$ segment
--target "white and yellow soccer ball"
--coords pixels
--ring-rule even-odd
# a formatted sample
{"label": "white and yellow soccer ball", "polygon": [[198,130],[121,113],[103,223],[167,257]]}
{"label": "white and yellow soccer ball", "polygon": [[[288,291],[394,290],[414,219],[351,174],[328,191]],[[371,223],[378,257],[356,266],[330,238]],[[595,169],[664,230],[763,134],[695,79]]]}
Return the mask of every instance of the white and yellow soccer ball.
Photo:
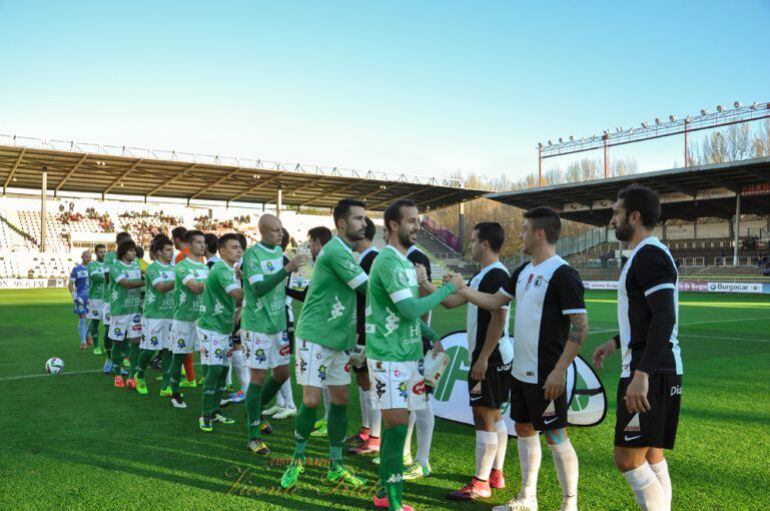
{"label": "white and yellow soccer ball", "polygon": [[53,375],[60,374],[64,368],[64,364],[63,360],[57,357],[53,357],[48,360],[45,365],[46,372]]}

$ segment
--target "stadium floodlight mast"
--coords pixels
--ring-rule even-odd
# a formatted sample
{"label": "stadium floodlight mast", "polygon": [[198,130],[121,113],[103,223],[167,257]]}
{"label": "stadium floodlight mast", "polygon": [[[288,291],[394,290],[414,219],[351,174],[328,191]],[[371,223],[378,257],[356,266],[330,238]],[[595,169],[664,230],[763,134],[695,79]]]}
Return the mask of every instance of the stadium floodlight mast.
{"label": "stadium floodlight mast", "polygon": [[558,139],[558,144],[548,140],[547,147],[538,142],[538,186],[542,186],[542,159],[550,158],[599,149],[604,149],[604,178],[609,177],[609,147],[639,142],[681,134],[684,134],[684,167],[690,166],[688,138],[690,132],[720,127],[770,118],[770,103],[754,101],[751,105],[745,106],[739,101],[735,101],[731,109],[720,104],[716,106],[716,112],[710,112],[708,108],[702,108],[699,115],[689,115],[679,118],[675,115],[668,115],[668,121],[656,116],[653,125],[645,121],[640,124],[640,128],[625,129],[618,127],[614,130],[604,129],[601,136],[595,135],[577,138],[570,136],[568,140]]}

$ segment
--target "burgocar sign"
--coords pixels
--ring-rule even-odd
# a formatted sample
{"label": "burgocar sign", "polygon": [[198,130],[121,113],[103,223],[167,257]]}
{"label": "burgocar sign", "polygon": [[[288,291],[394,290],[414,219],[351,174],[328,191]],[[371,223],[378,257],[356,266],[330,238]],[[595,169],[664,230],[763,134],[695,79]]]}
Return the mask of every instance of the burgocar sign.
{"label": "burgocar sign", "polygon": [[742,293],[759,294],[763,293],[763,285],[759,283],[722,282],[708,282],[708,292]]}
{"label": "burgocar sign", "polygon": [[[449,334],[442,338],[441,342],[449,357],[450,362],[445,372],[431,396],[433,408],[436,416],[446,419],[473,425],[472,410],[469,405],[468,378],[470,368],[469,361],[467,333],[463,331]],[[593,426],[603,422],[607,411],[607,401],[605,391],[601,382],[596,374],[582,358],[578,357],[569,368],[567,376],[567,394],[569,402],[568,421],[569,426]],[[502,410],[510,434],[514,435],[514,422],[508,414],[508,402]]]}

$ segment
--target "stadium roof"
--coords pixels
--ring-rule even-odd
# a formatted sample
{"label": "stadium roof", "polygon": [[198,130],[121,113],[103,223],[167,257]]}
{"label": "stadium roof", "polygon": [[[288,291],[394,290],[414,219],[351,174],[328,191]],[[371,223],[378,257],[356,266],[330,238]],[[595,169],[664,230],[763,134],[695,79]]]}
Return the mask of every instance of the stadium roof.
{"label": "stadium roof", "polygon": [[662,211],[661,220],[678,219],[692,221],[698,218],[713,217],[732,219],[736,209],[736,194],[741,193],[741,214],[767,215],[770,210],[770,157],[674,169],[581,182],[562,184],[510,192],[487,194],[487,198],[525,209],[541,206],[548,206],[560,211],[562,218],[599,226],[608,225],[612,215],[611,209],[619,190],[632,183],[638,183],[649,187],[661,193]]}
{"label": "stadium roof", "polygon": [[290,164],[262,160],[145,149],[121,146],[109,146],[68,141],[35,139],[0,134],[0,175],[4,194],[8,187],[40,190],[42,167],[48,167],[48,190],[150,197],[168,197],[184,199],[266,204],[275,203],[280,188],[283,206],[333,207],[340,198],[350,197],[363,199],[372,211],[384,210],[391,201],[400,198],[411,198],[423,210],[436,209],[483,196],[487,191],[462,188],[460,180],[422,177],[407,174],[389,175],[382,172]]}

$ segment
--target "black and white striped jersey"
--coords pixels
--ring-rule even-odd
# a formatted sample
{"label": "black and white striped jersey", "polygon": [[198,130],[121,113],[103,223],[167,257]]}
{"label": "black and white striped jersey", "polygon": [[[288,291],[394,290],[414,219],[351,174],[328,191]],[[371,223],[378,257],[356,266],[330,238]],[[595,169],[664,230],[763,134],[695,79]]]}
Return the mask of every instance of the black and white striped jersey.
{"label": "black and white striped jersey", "polygon": [[682,375],[683,368],[678,339],[678,275],[675,263],[667,247],[656,237],[651,236],[641,241],[633,250],[621,272],[618,284],[618,320],[622,359],[622,377],[630,377],[637,368],[649,374],[664,373]]}
{"label": "black and white striped jersey", "polygon": [[[491,313],[469,302],[467,305],[466,318],[469,360],[473,361],[477,358],[486,340],[487,331],[491,320]],[[483,268],[471,278],[468,285],[473,290],[491,294],[495,294],[506,285],[510,277],[509,273],[503,264],[498,261]],[[490,356],[489,361],[490,366],[504,363],[504,358],[501,353],[501,346],[504,353],[510,353],[510,347],[498,345]],[[506,318],[501,343],[509,343],[508,335],[509,307],[506,305]]]}
{"label": "black and white striped jersey", "polygon": [[513,376],[520,381],[533,384],[543,383],[556,364],[562,353],[569,334],[570,326],[569,314],[586,314],[584,298],[584,288],[578,272],[559,256],[555,255],[535,266],[529,262],[517,268],[506,286],[499,291],[516,301],[514,331],[514,355],[512,369]]}

